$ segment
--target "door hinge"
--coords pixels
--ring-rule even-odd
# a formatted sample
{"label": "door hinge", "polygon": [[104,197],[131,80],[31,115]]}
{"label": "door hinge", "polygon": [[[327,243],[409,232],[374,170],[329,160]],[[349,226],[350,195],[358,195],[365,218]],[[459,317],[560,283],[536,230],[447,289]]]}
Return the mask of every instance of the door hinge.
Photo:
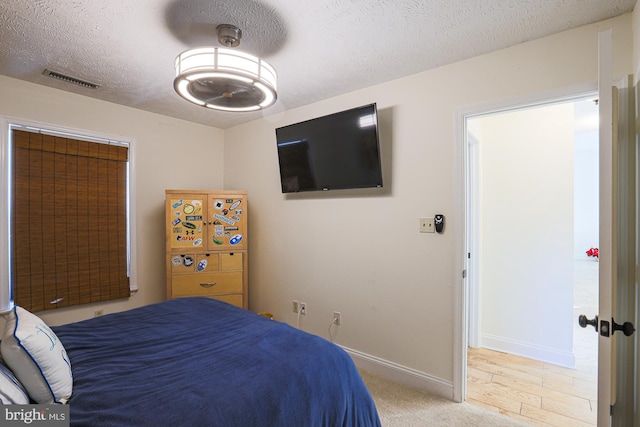
{"label": "door hinge", "polygon": [[467,270],[465,269],[464,271],[463,269],[462,276],[463,279],[466,278],[467,274]]}

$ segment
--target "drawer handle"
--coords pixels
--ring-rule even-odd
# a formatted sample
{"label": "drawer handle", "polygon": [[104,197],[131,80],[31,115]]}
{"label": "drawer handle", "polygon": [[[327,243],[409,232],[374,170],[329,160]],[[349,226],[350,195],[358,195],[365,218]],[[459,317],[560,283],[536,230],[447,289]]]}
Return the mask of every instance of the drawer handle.
{"label": "drawer handle", "polygon": [[200,286],[203,287],[208,288],[212,287],[216,285],[216,282],[212,282],[208,283],[200,283]]}

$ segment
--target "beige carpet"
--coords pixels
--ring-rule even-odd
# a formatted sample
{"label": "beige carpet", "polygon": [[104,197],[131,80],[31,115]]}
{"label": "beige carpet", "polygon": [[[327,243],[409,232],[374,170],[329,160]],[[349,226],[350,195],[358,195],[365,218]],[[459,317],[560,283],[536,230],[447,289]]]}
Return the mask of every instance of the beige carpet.
{"label": "beige carpet", "polygon": [[360,371],[362,377],[375,401],[381,421],[383,427],[421,427],[426,426],[459,427],[481,426],[502,427],[528,426],[528,425],[491,411],[465,403],[458,403],[400,384],[382,378],[365,371]]}

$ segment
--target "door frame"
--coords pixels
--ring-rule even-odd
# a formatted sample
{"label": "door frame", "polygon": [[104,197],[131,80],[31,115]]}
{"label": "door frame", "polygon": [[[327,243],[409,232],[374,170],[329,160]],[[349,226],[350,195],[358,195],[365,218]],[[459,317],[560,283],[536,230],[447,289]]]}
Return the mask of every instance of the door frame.
{"label": "door frame", "polygon": [[454,346],[453,401],[460,402],[466,400],[467,350],[469,339],[470,322],[478,320],[469,318],[470,301],[477,301],[477,290],[470,287],[470,277],[477,277],[477,263],[469,262],[468,254],[472,248],[473,235],[470,220],[471,209],[469,205],[470,187],[469,165],[470,157],[467,130],[467,119],[483,115],[500,113],[530,107],[541,106],[552,103],[567,102],[584,98],[597,93],[598,89],[597,81],[594,82],[505,100],[492,102],[462,108],[455,110],[455,160],[455,183],[454,192],[457,196],[455,224],[457,230],[454,269],[454,275],[457,279],[454,285]]}

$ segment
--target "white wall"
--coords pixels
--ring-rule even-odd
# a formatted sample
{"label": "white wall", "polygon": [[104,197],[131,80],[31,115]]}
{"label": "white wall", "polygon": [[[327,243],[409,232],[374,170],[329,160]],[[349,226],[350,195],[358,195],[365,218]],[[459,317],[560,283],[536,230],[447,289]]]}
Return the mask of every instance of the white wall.
{"label": "white wall", "polygon": [[575,365],[572,342],[573,320],[573,216],[574,110],[573,103],[563,103],[476,118],[482,159],[479,166],[481,177],[481,236],[480,249],[482,300],[482,346],[493,349],[571,367]]}
{"label": "white wall", "polygon": [[[462,149],[457,146],[455,120],[458,109],[572,87],[594,86],[597,78],[597,32],[614,27],[614,75],[631,73],[631,15],[588,26],[326,100],[225,130],[225,187],[247,189],[250,197],[250,309],[275,313],[276,319],[296,325],[295,315],[290,311],[293,298],[307,303],[308,313],[301,321],[301,328],[327,338],[333,310],[343,313],[336,341],[379,369],[413,377],[435,390],[452,392],[454,369],[454,288],[462,286],[461,271],[455,260],[461,258],[462,193],[459,187]],[[382,135],[385,190],[293,195],[286,197],[280,191],[274,128],[364,104],[377,101]],[[418,233],[418,217],[446,214],[447,228],[443,235]]]}
{"label": "white wall", "polygon": [[598,134],[597,130],[576,133],[574,139],[574,149],[575,153],[574,172],[574,259],[594,259],[588,257],[586,251],[592,247],[598,247],[599,237],[599,155]]}
{"label": "white wall", "polygon": [[137,280],[139,291],[129,299],[47,311],[38,314],[47,322],[54,325],[92,317],[94,310],[102,308],[106,314],[165,300],[166,296],[164,248],[164,189],[169,188],[223,188],[223,134],[221,130],[138,110],[0,76],[0,116],[72,129],[85,133],[102,134],[133,140],[132,148],[135,173],[136,237]]}

